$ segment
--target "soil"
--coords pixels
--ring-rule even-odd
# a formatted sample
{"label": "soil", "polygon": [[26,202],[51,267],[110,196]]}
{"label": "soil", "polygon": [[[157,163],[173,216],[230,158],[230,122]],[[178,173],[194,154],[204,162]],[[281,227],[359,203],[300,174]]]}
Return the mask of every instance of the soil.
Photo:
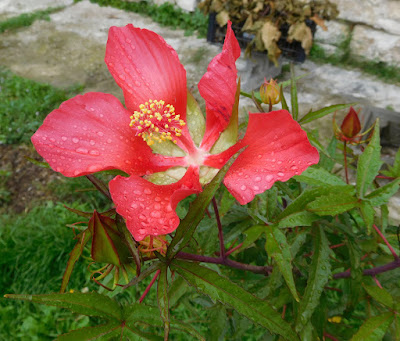
{"label": "soil", "polygon": [[9,172],[4,187],[10,194],[10,200],[0,208],[0,212],[5,209],[12,212],[19,213],[28,211],[35,202],[51,200],[55,198],[46,185],[51,181],[62,178],[59,174],[50,169],[38,166],[27,160],[28,157],[41,161],[41,158],[34,149],[24,145],[0,145],[0,169]]}

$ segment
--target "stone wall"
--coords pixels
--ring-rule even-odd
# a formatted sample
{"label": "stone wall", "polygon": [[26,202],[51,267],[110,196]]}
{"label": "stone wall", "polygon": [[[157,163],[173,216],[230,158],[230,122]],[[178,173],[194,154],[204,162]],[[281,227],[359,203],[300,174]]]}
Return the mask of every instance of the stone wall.
{"label": "stone wall", "polygon": [[315,40],[328,54],[337,52],[341,52],[338,48],[345,39],[351,34],[351,38],[349,47],[351,56],[357,58],[361,58],[373,61],[382,62],[395,66],[400,67],[400,0],[359,0],[355,1],[345,0],[330,0],[338,5],[339,12],[339,16],[336,21],[327,22],[328,31],[324,31],[318,27],[315,38]]}

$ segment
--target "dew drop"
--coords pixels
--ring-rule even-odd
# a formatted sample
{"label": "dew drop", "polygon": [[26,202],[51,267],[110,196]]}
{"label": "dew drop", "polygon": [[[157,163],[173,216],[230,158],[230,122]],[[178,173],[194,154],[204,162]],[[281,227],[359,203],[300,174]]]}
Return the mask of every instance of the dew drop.
{"label": "dew drop", "polygon": [[166,208],[167,213],[168,212],[171,212],[172,210],[172,208],[169,204]]}
{"label": "dew drop", "polygon": [[294,165],[292,166],[291,167],[292,170],[297,170],[298,168],[298,167]]}
{"label": "dew drop", "polygon": [[144,189],[144,193],[150,195],[152,192],[150,189],[146,188]]}
{"label": "dew drop", "polygon": [[257,159],[261,159],[262,157],[262,155],[260,153],[257,157],[259,158]]}
{"label": "dew drop", "polygon": [[54,143],[55,141],[55,139],[54,138],[50,138],[50,141]]}
{"label": "dew drop", "polygon": [[67,137],[65,136],[63,136],[61,137],[62,141],[66,141],[67,139]]}
{"label": "dew drop", "polygon": [[238,175],[238,176],[242,176],[243,174],[243,172],[239,172]]}
{"label": "dew drop", "polygon": [[46,141],[47,139],[44,135],[42,138],[43,141]]}
{"label": "dew drop", "polygon": [[271,181],[273,178],[273,176],[271,175],[267,175],[265,179],[266,179],[267,182]]}
{"label": "dew drop", "polygon": [[125,160],[126,165],[127,164],[131,164],[131,161],[129,160]]}
{"label": "dew drop", "polygon": [[82,148],[78,148],[77,147],[76,152],[82,154],[86,154],[88,153],[88,149]]}
{"label": "dew drop", "polygon": [[158,203],[156,203],[154,207],[156,210],[160,210],[161,209],[161,205]]}
{"label": "dew drop", "polygon": [[259,176],[255,177],[255,181],[258,182],[262,181],[261,180],[261,178],[262,177]]}
{"label": "dew drop", "polygon": [[144,235],[146,232],[146,230],[142,228],[141,227],[138,231],[140,235]]}
{"label": "dew drop", "polygon": [[139,206],[135,203],[132,203],[131,206],[131,207],[135,209]]}
{"label": "dew drop", "polygon": [[158,211],[152,211],[151,214],[151,216],[155,218],[159,218],[161,215],[162,214]]}
{"label": "dew drop", "polygon": [[139,195],[141,195],[142,194],[140,190],[134,190],[134,194]]}
{"label": "dew drop", "polygon": [[79,139],[75,137],[72,139],[73,143],[78,143],[79,141]]}
{"label": "dew drop", "polygon": [[277,161],[278,166],[279,165],[282,164],[282,161]]}
{"label": "dew drop", "polygon": [[58,172],[63,172],[63,168],[59,167],[57,167],[56,170]]}
{"label": "dew drop", "polygon": [[127,38],[126,39],[126,43],[130,44],[132,42],[131,39]]}
{"label": "dew drop", "polygon": [[138,81],[135,81],[135,85],[138,87],[142,86],[140,85],[142,84]]}
{"label": "dew drop", "polygon": [[156,202],[160,202],[161,200],[161,198],[157,196],[156,195],[155,200]]}
{"label": "dew drop", "polygon": [[100,131],[96,133],[100,136],[103,136],[104,134],[104,133]]}
{"label": "dew drop", "polygon": [[146,220],[146,216],[142,214],[140,214],[139,217],[139,219],[144,220]]}
{"label": "dew drop", "polygon": [[92,145],[95,145],[95,141],[94,140],[90,140],[89,144],[90,142],[90,145],[94,146]]}
{"label": "dew drop", "polygon": [[244,191],[248,188],[244,185],[243,185],[239,188]]}
{"label": "dew drop", "polygon": [[75,170],[74,173],[75,176],[77,176],[80,172],[81,171]]}
{"label": "dew drop", "polygon": [[112,140],[111,139],[107,139],[107,143],[111,144],[112,142]]}
{"label": "dew drop", "polygon": [[254,186],[253,189],[257,191],[260,189],[258,186]]}
{"label": "dew drop", "polygon": [[90,153],[90,155],[96,156],[100,155],[99,151],[97,150],[91,150]]}
{"label": "dew drop", "polygon": [[284,175],[284,173],[283,172],[279,172],[276,174],[280,177],[283,177]]}

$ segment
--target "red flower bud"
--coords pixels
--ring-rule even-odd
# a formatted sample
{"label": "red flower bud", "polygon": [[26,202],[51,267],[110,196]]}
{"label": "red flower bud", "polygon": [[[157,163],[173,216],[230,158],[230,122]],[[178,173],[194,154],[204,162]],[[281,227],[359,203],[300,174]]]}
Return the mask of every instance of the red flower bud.
{"label": "red flower bud", "polygon": [[265,79],[264,83],[261,85],[260,90],[260,96],[263,103],[268,104],[272,104],[270,105],[276,104],[280,102],[280,89],[276,81],[272,79],[269,82]]}
{"label": "red flower bud", "polygon": [[350,109],[348,113],[345,117],[341,126],[341,130],[343,134],[344,135],[349,138],[353,138],[355,136],[359,133],[361,129],[361,125],[360,121],[358,117],[358,113],[352,108],[354,107],[350,107]]}

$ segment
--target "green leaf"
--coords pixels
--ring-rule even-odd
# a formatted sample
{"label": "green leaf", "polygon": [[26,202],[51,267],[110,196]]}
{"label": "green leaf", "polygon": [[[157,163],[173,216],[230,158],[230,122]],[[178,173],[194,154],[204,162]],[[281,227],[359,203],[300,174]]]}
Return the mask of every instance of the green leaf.
{"label": "green leaf", "polygon": [[280,96],[282,108],[282,110],[286,110],[289,111],[289,108],[287,104],[286,100],[284,96],[283,90],[283,86],[281,84],[280,89]]}
{"label": "green leaf", "polygon": [[187,119],[187,123],[190,135],[197,146],[199,146],[204,135],[205,129],[205,120],[202,112],[200,108],[198,103],[193,96],[188,90],[187,92],[187,113],[186,115]]}
{"label": "green leaf", "polygon": [[393,320],[393,313],[389,312],[384,314],[370,318],[363,324],[356,334],[352,337],[351,341],[375,341],[382,340],[388,328]]}
{"label": "green leaf", "polygon": [[350,289],[350,294],[348,298],[349,300],[348,305],[350,305],[354,308],[360,301],[360,294],[362,290],[361,286],[363,274],[361,264],[362,251],[359,245],[356,240],[352,237],[348,235],[347,238],[347,248],[349,253],[349,257],[351,269],[351,280],[348,284]]}
{"label": "green leaf", "polygon": [[120,321],[111,321],[106,324],[92,327],[87,327],[71,331],[65,334],[60,335],[56,340],[59,341],[74,341],[78,340],[82,341],[97,340],[109,340],[113,337],[117,336],[121,336],[121,329],[122,327]]}
{"label": "green leaf", "polygon": [[164,322],[164,339],[168,339],[170,328],[169,302],[168,295],[168,290],[167,273],[168,267],[164,265],[161,267],[161,271],[158,277],[157,293],[158,303],[159,308],[161,317]]}
{"label": "green leaf", "polygon": [[387,203],[392,196],[398,191],[400,183],[400,179],[397,179],[375,190],[370,193],[365,197],[372,206],[380,206]]}
{"label": "green leaf", "polygon": [[328,241],[322,228],[320,227],[315,228],[314,243],[314,251],[306,288],[304,295],[300,303],[297,314],[296,327],[296,331],[300,332],[308,322],[317,306],[324,287],[328,281],[331,274],[331,266],[329,262],[329,256],[331,252],[329,248]]}
{"label": "green leaf", "polygon": [[296,83],[293,64],[290,65],[291,79],[291,102],[291,106],[293,119],[297,121],[298,119],[298,99]]}
{"label": "green leaf", "polygon": [[372,230],[372,226],[374,222],[375,212],[375,211],[372,205],[366,201],[361,201],[360,206],[361,213],[364,220],[365,221],[368,233],[369,234],[370,234]]}
{"label": "green leaf", "polygon": [[346,183],[339,177],[318,166],[315,165],[308,168],[300,175],[294,176],[294,179],[298,181],[303,182],[310,185],[318,185],[323,186],[324,184],[333,185],[346,185]]}
{"label": "green leaf", "polygon": [[228,170],[239,154],[243,149],[235,154],[221,169],[210,183],[203,190],[192,204],[187,214],[178,227],[174,236],[167,250],[167,258],[170,259],[174,257],[180,250],[184,248],[191,238],[197,226],[203,218],[205,210],[209,204]]}
{"label": "green leaf", "polygon": [[282,319],[279,313],[274,310],[268,303],[252,295],[228,279],[209,269],[193,263],[179,261],[173,260],[171,264],[171,269],[177,272],[191,285],[195,287],[200,292],[209,296],[212,300],[220,302],[233,308],[240,314],[246,317],[255,323],[259,324],[266,328],[272,333],[278,334],[290,341],[294,341],[299,340],[298,336],[294,333],[289,324]]}
{"label": "green leaf", "polygon": [[78,241],[71,252],[70,255],[65,272],[64,273],[61,286],[60,293],[64,293],[71,276],[74,266],[78,260],[82,253],[85,246],[91,237],[91,234],[87,228],[86,230],[79,234],[78,236],[79,240]]}
{"label": "green leaf", "polygon": [[343,186],[344,192],[331,193],[320,197],[315,200],[307,205],[307,210],[321,216],[328,215],[334,216],[352,209],[358,205],[358,199],[354,195],[354,189]]}
{"label": "green leaf", "polygon": [[39,161],[30,157],[25,156],[25,159],[30,162],[40,167],[45,168],[50,168],[49,164],[46,162]]}
{"label": "green leaf", "polygon": [[228,126],[225,129],[220,135],[218,139],[211,149],[210,154],[217,154],[222,152],[226,150],[232,146],[237,142],[238,136],[238,112],[240,92],[240,79],[239,79],[235,96],[235,101],[232,110],[232,112]]}
{"label": "green leaf", "polygon": [[128,305],[123,307],[123,317],[129,327],[133,329],[137,327],[134,325],[138,322],[141,324],[145,324],[153,326],[162,327],[163,325],[163,321],[160,315],[160,311],[158,307],[151,306],[140,303],[133,303],[135,304]]}
{"label": "green leaf", "polygon": [[266,225],[255,225],[248,229],[242,234],[246,235],[246,237],[242,244],[242,245],[237,251],[243,250],[251,246],[261,235],[266,229]]}
{"label": "green leaf", "polygon": [[349,104],[342,104],[332,105],[321,109],[316,111],[313,111],[308,113],[299,120],[299,123],[302,124],[308,123],[314,120],[318,119],[336,111],[348,108],[357,104],[358,103],[351,103]]}
{"label": "green leaf", "polygon": [[272,225],[266,227],[266,245],[265,247],[268,254],[271,257],[276,261],[290,291],[297,302],[299,302],[299,298],[297,292],[293,276],[292,263],[292,257],[289,246],[287,242],[285,234],[281,232],[277,226]]}
{"label": "green leaf", "polygon": [[369,143],[360,157],[359,157],[357,169],[357,175],[356,184],[357,194],[359,198],[364,198],[367,191],[373,182],[378,173],[382,163],[380,159],[380,152],[381,148],[380,144],[379,127],[379,119],[377,119],[372,137]]}
{"label": "green leaf", "polygon": [[218,303],[207,310],[208,323],[209,327],[208,332],[208,336],[207,340],[214,341],[218,341],[222,339],[226,331],[227,323],[228,322],[226,309],[224,305]]}
{"label": "green leaf", "polygon": [[118,303],[107,296],[93,292],[91,293],[72,293],[56,294],[34,295],[20,295],[8,294],[4,296],[7,298],[29,301],[37,303],[65,308],[77,313],[90,316],[96,316],[119,321],[122,320],[122,311],[120,306]]}
{"label": "green leaf", "polygon": [[301,211],[303,212],[297,212],[287,216],[282,219],[277,223],[279,228],[286,228],[300,226],[311,226],[313,222],[319,219],[318,215],[311,212],[305,211]]}
{"label": "green leaf", "polygon": [[391,177],[400,177],[400,147],[397,152],[395,157],[393,166],[389,166],[388,164],[388,170],[385,170],[381,172],[384,175]]}
{"label": "green leaf", "polygon": [[366,290],[368,294],[378,302],[382,304],[391,309],[393,309],[394,303],[393,297],[392,296],[387,290],[379,288],[378,286],[372,286],[364,284],[363,285],[364,289]]}
{"label": "green leaf", "polygon": [[327,154],[321,154],[320,157],[319,165],[325,169],[331,173],[336,162],[335,161],[335,154],[337,146],[338,141],[335,136],[333,136],[327,148],[326,147]]}
{"label": "green leaf", "polygon": [[183,278],[179,276],[175,276],[171,285],[169,286],[168,293],[169,306],[172,308],[173,307],[178,303],[182,296],[184,296],[187,292],[189,288],[186,282]]}

